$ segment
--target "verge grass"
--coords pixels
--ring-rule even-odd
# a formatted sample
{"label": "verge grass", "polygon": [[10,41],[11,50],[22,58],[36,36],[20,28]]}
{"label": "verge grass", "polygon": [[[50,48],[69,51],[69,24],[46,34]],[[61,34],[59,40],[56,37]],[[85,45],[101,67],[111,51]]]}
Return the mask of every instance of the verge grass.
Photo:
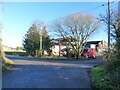
{"label": "verge grass", "polygon": [[9,66],[14,64],[14,62],[6,57],[5,56],[4,54],[1,59],[0,57],[1,61],[0,68],[2,71],[6,71],[9,67]]}
{"label": "verge grass", "polygon": [[110,73],[106,73],[105,67],[103,66],[98,66],[92,69],[92,80],[93,86],[96,86],[94,87],[101,89],[99,90],[104,90],[108,89],[113,90],[120,90],[120,84],[117,85],[113,84],[115,83],[110,81],[112,76],[112,74]]}

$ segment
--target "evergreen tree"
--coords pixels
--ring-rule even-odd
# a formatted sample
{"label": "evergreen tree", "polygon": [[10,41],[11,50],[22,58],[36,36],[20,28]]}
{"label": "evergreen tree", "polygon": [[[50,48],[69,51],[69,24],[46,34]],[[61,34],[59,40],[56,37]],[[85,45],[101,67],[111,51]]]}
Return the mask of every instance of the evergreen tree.
{"label": "evergreen tree", "polygon": [[[40,46],[40,36],[39,31],[36,24],[33,24],[29,29],[27,32],[27,33],[24,38],[23,43],[24,48],[26,51],[28,55],[35,56],[39,54]],[[49,39],[48,33],[46,29],[46,27],[44,27],[42,31],[42,50],[45,51],[49,51],[50,49],[51,46],[52,48],[52,43],[50,37]]]}
{"label": "evergreen tree", "polygon": [[39,32],[36,25],[34,23],[29,29],[27,32],[27,33],[24,38],[23,43],[23,45],[28,55],[34,56],[38,53],[36,53],[39,49],[39,45],[40,41],[39,43],[40,37],[39,36]]}
{"label": "evergreen tree", "polygon": [[52,48],[53,44],[51,41],[52,41],[50,38],[46,29],[46,27],[43,28],[42,37],[43,41],[42,42],[42,46],[43,50],[45,50],[49,52],[50,48],[51,46]]}

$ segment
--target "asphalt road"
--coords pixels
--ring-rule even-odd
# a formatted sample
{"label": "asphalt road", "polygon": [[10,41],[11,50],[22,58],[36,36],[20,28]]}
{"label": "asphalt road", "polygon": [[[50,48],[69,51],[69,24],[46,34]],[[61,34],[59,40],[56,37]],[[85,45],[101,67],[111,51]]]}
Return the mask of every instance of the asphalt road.
{"label": "asphalt road", "polygon": [[7,56],[15,62],[15,65],[9,70],[11,71],[4,72],[2,76],[2,87],[5,88],[91,88],[89,89],[93,88],[91,86],[89,72],[90,74],[90,68],[94,67],[94,66],[102,64],[102,60],[103,59],[99,58],[92,60],[75,61],[73,60],[74,61],[52,60],[40,60],[32,58],[29,58],[17,56]]}

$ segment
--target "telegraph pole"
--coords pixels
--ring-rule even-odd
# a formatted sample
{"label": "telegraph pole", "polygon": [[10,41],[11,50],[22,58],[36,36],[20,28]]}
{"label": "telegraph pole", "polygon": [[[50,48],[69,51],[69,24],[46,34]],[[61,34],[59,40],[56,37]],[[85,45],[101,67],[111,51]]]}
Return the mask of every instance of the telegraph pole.
{"label": "telegraph pole", "polygon": [[40,56],[42,56],[42,22],[40,22],[40,28],[39,32],[40,38]]}
{"label": "telegraph pole", "polygon": [[108,0],[108,47],[110,50],[110,0]]}
{"label": "telegraph pole", "polygon": [[120,28],[120,0],[118,3],[118,28]]}

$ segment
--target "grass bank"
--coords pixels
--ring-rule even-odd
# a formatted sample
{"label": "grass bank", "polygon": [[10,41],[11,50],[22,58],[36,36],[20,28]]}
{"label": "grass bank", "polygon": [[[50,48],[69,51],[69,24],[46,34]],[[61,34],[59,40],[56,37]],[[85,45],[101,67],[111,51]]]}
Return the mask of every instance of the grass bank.
{"label": "grass bank", "polygon": [[105,66],[99,66],[92,69],[92,81],[93,85],[95,88],[99,88],[100,90],[104,90],[108,89],[113,90],[120,90],[120,84],[117,84],[117,85],[112,81],[109,80],[114,76],[112,74],[108,73],[106,73],[106,71],[104,67]]}
{"label": "grass bank", "polygon": [[14,64],[14,62],[13,61],[9,59],[4,56],[3,56],[2,60],[3,58],[2,67],[2,71],[5,71],[9,69],[9,66]]}

